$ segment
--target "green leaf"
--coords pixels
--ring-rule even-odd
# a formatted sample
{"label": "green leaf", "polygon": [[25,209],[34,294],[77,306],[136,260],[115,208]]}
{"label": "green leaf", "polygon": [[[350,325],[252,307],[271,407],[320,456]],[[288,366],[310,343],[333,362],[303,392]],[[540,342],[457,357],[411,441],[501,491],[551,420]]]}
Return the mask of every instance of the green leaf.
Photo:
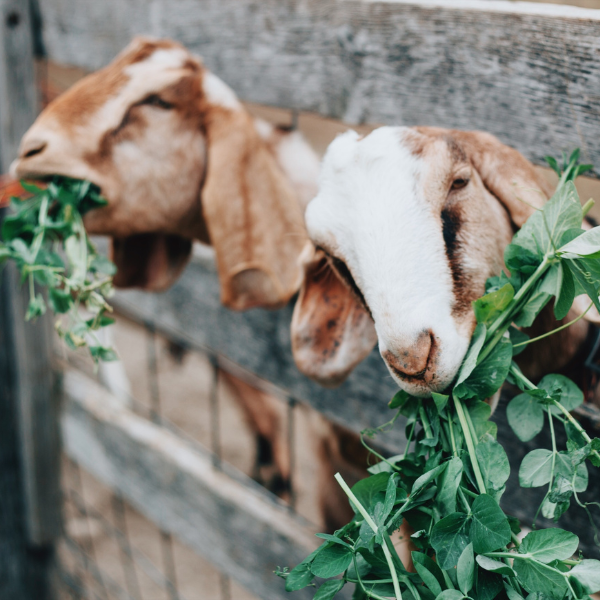
{"label": "green leaf", "polygon": [[551,298],[549,294],[541,291],[537,291],[528,298],[526,303],[523,307],[513,319],[514,324],[519,327],[530,327],[533,323],[535,319]]}
{"label": "green leaf", "polygon": [[317,533],[316,536],[320,538],[329,542],[336,543],[346,547],[352,549],[352,546],[340,538],[330,534],[322,533]]}
{"label": "green leaf", "polygon": [[600,311],[600,302],[598,298],[598,293],[599,285],[597,280],[589,266],[590,265],[581,259],[579,260],[571,260],[564,263],[566,267],[568,267],[575,279],[594,304],[595,308]]}
{"label": "green leaf", "polygon": [[[381,492],[386,493],[388,482],[390,475],[389,473],[379,473],[379,474],[368,477],[359,481],[351,488],[358,501],[367,509],[371,506],[376,495]],[[355,512],[358,512],[358,510],[351,504]]]}
{"label": "green leaf", "polygon": [[326,546],[322,551],[318,553],[312,562],[310,569],[315,576],[326,578],[331,578],[341,573],[347,569],[352,560],[352,551],[346,547],[335,544],[330,546]]}
{"label": "green leaf", "polygon": [[447,589],[440,593],[436,598],[436,600],[462,600],[465,596],[459,591],[452,589]]}
{"label": "green leaf", "polygon": [[524,457],[519,470],[519,479],[521,487],[529,488],[542,486],[548,484],[551,478],[552,462],[552,457],[553,453],[549,450],[543,449],[537,449],[530,452]]}
{"label": "green leaf", "polygon": [[433,560],[422,553],[414,551],[412,553],[413,564],[417,572],[423,581],[423,582],[435,596],[439,595],[445,586],[443,575],[438,565]]}
{"label": "green leaf", "polygon": [[469,519],[466,514],[457,512],[445,517],[435,524],[432,530],[430,542],[436,552],[438,565],[444,570],[452,569],[457,563],[462,553],[469,543],[468,531]]}
{"label": "green leaf", "polygon": [[[553,398],[559,401],[566,410],[572,411],[583,403],[584,397],[583,393],[575,383],[565,376],[556,374],[551,374],[545,376],[538,384],[538,388],[544,390]],[[562,414],[558,407],[553,406],[551,410],[555,414]]]}
{"label": "green leaf", "polygon": [[343,587],[346,582],[342,579],[337,580],[330,580],[323,583],[319,588],[314,596],[313,600],[331,600]]}
{"label": "green leaf", "polygon": [[423,490],[439,476],[447,467],[449,463],[444,463],[425,473],[418,478],[413,485],[411,492],[411,498],[418,493]]}
{"label": "green leaf", "polygon": [[457,563],[457,579],[459,587],[466,597],[473,586],[474,582],[474,575],[475,563],[472,542],[463,551]]}
{"label": "green leaf", "polygon": [[30,298],[25,318],[26,322],[27,321],[33,320],[42,315],[46,313],[46,304],[42,295],[38,293],[34,297]]}
{"label": "green leaf", "polygon": [[432,397],[436,406],[438,414],[442,414],[445,409],[449,399],[448,395],[432,392]]}
{"label": "green leaf", "polygon": [[514,432],[521,441],[526,442],[532,439],[542,431],[544,423],[544,411],[537,399],[526,393],[522,393],[511,400],[507,407],[507,419],[510,426]]}
{"label": "green leaf", "polygon": [[515,575],[513,569],[509,566],[504,563],[482,555],[477,555],[476,560],[480,567],[485,570],[502,575],[513,576]]}
{"label": "green leaf", "polygon": [[477,580],[475,588],[477,600],[492,600],[503,590],[503,581],[502,576],[494,573],[479,569],[477,571]]}
{"label": "green leaf", "polygon": [[476,448],[476,455],[488,493],[491,490],[498,491],[504,486],[508,479],[510,474],[510,465],[505,451],[501,445],[495,440],[488,440],[478,444]]}
{"label": "green leaf", "polygon": [[470,345],[457,377],[456,386],[466,380],[476,367],[477,363],[477,358],[485,341],[486,333],[486,328],[484,324],[480,323],[477,326],[472,336]]}
{"label": "green leaf", "polygon": [[531,275],[537,268],[541,261],[536,252],[533,252],[517,244],[510,244],[505,248],[504,255],[504,260],[507,268],[510,270],[511,274],[518,273],[522,273],[526,276]]}
{"label": "green leaf", "polygon": [[577,580],[587,594],[592,594],[600,591],[600,561],[592,559],[584,559],[569,572],[569,576]]}
{"label": "green leaf", "polygon": [[101,360],[107,362],[115,361],[119,360],[117,355],[115,351],[111,348],[104,347],[100,346],[89,346],[89,350],[93,359],[96,360]]}
{"label": "green leaf", "polygon": [[314,576],[310,569],[310,563],[302,562],[295,567],[289,574],[286,579],[285,588],[288,592],[296,591],[304,588],[310,584],[314,578]]}
{"label": "green leaf", "polygon": [[93,259],[90,266],[90,270],[106,275],[113,276],[116,274],[117,269],[114,263],[104,256],[100,255],[96,255]]}
{"label": "green leaf", "polygon": [[456,498],[459,485],[462,478],[463,468],[462,462],[459,457],[454,457],[447,462],[447,467],[440,477],[436,502],[438,508],[443,517],[456,511]]}
{"label": "green leaf", "polygon": [[493,498],[487,494],[481,494],[474,501],[471,508],[472,516],[472,522],[469,535],[476,553],[481,554],[493,551],[504,546],[509,543],[511,536],[510,526],[506,517],[501,509]]}
{"label": "green leaf", "polygon": [[526,591],[532,593],[539,592],[555,600],[562,600],[567,590],[567,585],[564,576],[550,567],[537,561],[521,560],[515,559],[513,567],[519,581]]}
{"label": "green leaf", "polygon": [[475,367],[467,379],[455,387],[453,393],[458,395],[462,398],[473,396],[482,399],[491,397],[500,387],[504,382],[508,373],[512,359],[512,346],[509,340],[503,337],[497,344],[492,352],[485,360]]}
{"label": "green leaf", "polygon": [[557,188],[555,193],[542,209],[535,212],[515,235],[512,242],[526,249],[542,258],[545,253],[552,251],[564,232],[569,229],[580,227],[583,218],[583,214],[579,198],[573,182],[568,182]]}
{"label": "green leaf", "polygon": [[557,320],[560,320],[566,317],[573,303],[575,296],[575,283],[573,277],[569,268],[564,266],[564,263],[560,262],[559,266],[562,276],[561,284],[554,307],[554,314]]}
{"label": "green leaf", "polygon": [[396,501],[396,491],[397,489],[396,482],[398,475],[394,474],[389,477],[387,485],[385,498],[384,500],[382,512],[377,521],[378,525],[383,525],[393,508]]}
{"label": "green leaf", "polygon": [[512,301],[515,292],[513,287],[509,282],[498,290],[487,294],[476,300],[472,303],[476,318],[478,323],[490,324],[508,305]]}
{"label": "green leaf", "polygon": [[577,465],[573,464],[570,453],[563,451],[556,454],[555,469],[556,475],[561,475],[569,481],[573,483],[574,490],[579,493],[584,492],[588,486],[588,472],[585,463],[581,463]]}
{"label": "green leaf", "polygon": [[507,594],[509,600],[524,600],[522,596],[509,584],[505,581],[504,584],[505,590]]}
{"label": "green leaf", "polygon": [[[579,542],[578,536],[558,528],[550,528],[530,532],[523,540],[518,550],[519,553],[527,555],[538,561],[545,563],[549,563],[555,560],[565,560],[569,558],[576,552]],[[516,560],[515,563],[520,561]]]}
{"label": "green leaf", "polygon": [[488,403],[480,400],[470,403],[467,407],[468,412],[474,427],[478,442],[487,437],[488,434],[495,438],[497,433],[497,425],[489,420],[491,415],[491,408]]}
{"label": "green leaf", "polygon": [[394,409],[399,409],[402,415],[408,418],[415,417],[419,409],[421,403],[420,400],[410,395],[402,390],[399,390],[388,404],[389,408]]}
{"label": "green leaf", "polygon": [[73,306],[73,300],[70,293],[64,290],[50,287],[48,293],[48,298],[52,312],[59,314],[67,312]]}
{"label": "green leaf", "polygon": [[600,227],[594,227],[563,246],[558,250],[557,254],[568,259],[581,257],[600,258]]}

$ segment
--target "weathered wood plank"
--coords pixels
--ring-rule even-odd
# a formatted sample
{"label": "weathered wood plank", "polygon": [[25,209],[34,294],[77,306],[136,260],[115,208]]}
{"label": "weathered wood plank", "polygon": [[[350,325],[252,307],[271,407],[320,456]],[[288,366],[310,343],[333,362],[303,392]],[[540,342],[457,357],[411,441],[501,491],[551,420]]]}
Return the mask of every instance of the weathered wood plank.
{"label": "weathered wood plank", "polygon": [[[358,366],[347,381],[337,389],[325,389],[301,374],[296,367],[291,353],[290,330],[292,304],[282,310],[272,311],[258,309],[241,313],[228,310],[220,304],[218,278],[211,260],[194,260],[172,289],[160,294],[150,294],[131,290],[117,292],[113,303],[118,310],[138,321],[150,322],[160,331],[172,338],[181,340],[194,347],[212,349],[251,372],[281,388],[295,398],[308,403],[331,419],[355,431],[360,431],[366,427],[376,427],[387,421],[392,416],[386,404],[397,389],[376,350]],[[402,450],[406,442],[400,426],[385,436],[385,442],[395,449]]]}
{"label": "weathered wood plank", "polygon": [[[252,481],[240,475],[234,477],[215,468],[209,455],[168,430],[136,415],[91,379],[73,369],[65,373],[66,402],[62,419],[63,438],[67,454],[108,486],[120,492],[137,509],[163,530],[173,534],[263,600],[280,600],[285,596],[282,580],[273,575],[276,566],[295,565],[319,544],[305,521],[291,515],[286,507]],[[298,598],[311,598],[313,591],[297,592]]]}
{"label": "weathered wood plank", "polygon": [[355,123],[418,124],[489,130],[539,163],[546,154],[581,146],[585,158],[600,164],[600,11],[567,6],[488,0],[207,0],[106,1],[45,0],[42,5],[47,46],[51,59],[93,69],[109,62],[134,34],[142,33],[176,38],[204,57],[206,64],[232,86],[244,100],[260,103],[309,110]]}

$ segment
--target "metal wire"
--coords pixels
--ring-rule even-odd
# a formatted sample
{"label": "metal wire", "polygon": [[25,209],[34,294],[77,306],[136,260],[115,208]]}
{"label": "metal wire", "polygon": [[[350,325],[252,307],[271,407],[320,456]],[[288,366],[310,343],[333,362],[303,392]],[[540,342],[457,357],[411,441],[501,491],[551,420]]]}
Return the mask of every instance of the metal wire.
{"label": "metal wire", "polygon": [[[161,424],[162,418],[158,374],[158,369],[156,349],[156,332],[153,324],[147,324],[148,340],[147,346],[148,350],[148,359],[147,364],[150,395],[153,419],[154,423]],[[167,591],[169,595],[169,600],[180,600],[179,593],[177,587],[177,580],[175,564],[173,553],[173,545],[171,533],[161,530],[160,534],[161,546],[161,551],[164,569],[167,576]]]}
{"label": "metal wire", "polygon": [[129,538],[123,499],[119,493],[115,493],[112,498],[113,513],[117,526],[115,534],[120,549],[123,562],[123,568],[126,585],[129,594],[137,600],[142,600],[142,596],[136,570],[132,547]]}
{"label": "metal wire", "polygon": [[[63,569],[61,580],[72,599],[111,600],[144,600],[146,588],[140,584],[139,574],[143,574],[166,595],[169,600],[185,600],[179,589],[172,535],[167,531],[157,529],[160,552],[160,568],[132,543],[130,538],[125,500],[117,491],[113,489],[110,499],[112,510],[112,522],[100,511],[93,507],[85,500],[81,469],[77,463],[69,461],[72,486],[66,486],[65,496],[73,510],[85,520],[89,538],[79,543],[66,535],[64,543],[73,556],[75,565],[71,572]],[[210,363],[209,416],[211,426],[210,453],[214,467],[235,478],[236,474],[228,464],[223,462],[222,416],[220,402],[220,374],[224,371],[258,389],[279,395],[286,406],[286,432],[289,460],[289,511],[296,514],[297,495],[295,490],[297,462],[295,433],[296,429],[296,398],[286,397],[259,378],[225,359],[221,359],[216,352],[203,349]],[[133,398],[131,406],[139,415],[197,445],[198,441],[165,418],[162,413],[159,372],[159,336],[153,324],[144,323],[146,340],[146,377],[149,402],[144,405]],[[104,572],[100,567],[90,524],[90,518],[101,526],[103,533],[117,542],[122,574],[118,578],[124,585],[115,582],[113,572]],[[219,573],[219,588],[220,600],[232,600],[231,580],[226,573]]]}

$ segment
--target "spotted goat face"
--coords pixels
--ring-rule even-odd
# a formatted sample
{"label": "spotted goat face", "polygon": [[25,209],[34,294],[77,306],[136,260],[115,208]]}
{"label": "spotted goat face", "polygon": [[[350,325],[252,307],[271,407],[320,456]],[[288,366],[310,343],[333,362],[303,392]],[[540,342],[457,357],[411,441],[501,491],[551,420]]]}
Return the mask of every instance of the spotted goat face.
{"label": "spotted goat face", "polygon": [[433,391],[442,391],[452,382],[463,359],[476,324],[471,302],[484,293],[485,281],[503,268],[503,251],[511,239],[515,227],[521,226],[536,206],[542,206],[551,191],[525,158],[489,134],[426,128],[383,127],[362,138],[352,130],[338,137],[330,146],[324,158],[318,194],[309,204],[305,216],[308,233],[317,250],[305,259],[306,276],[295,311],[292,327],[294,356],[300,369],[313,378],[330,386],[340,383],[377,343],[388,370],[401,388],[416,396],[428,396]]}
{"label": "spotted goat face", "polygon": [[224,303],[233,308],[283,305],[298,288],[301,275],[297,260],[306,238],[298,199],[267,138],[230,89],[182,46],[173,41],[136,38],[109,66],[86,77],[49,105],[23,138],[19,156],[11,169],[20,178],[44,178],[56,174],[93,181],[109,204],[86,215],[85,224],[90,232],[113,236],[113,257],[119,269],[115,282],[123,286],[134,285],[148,289],[163,289],[172,283],[189,259],[193,238],[215,246]]}

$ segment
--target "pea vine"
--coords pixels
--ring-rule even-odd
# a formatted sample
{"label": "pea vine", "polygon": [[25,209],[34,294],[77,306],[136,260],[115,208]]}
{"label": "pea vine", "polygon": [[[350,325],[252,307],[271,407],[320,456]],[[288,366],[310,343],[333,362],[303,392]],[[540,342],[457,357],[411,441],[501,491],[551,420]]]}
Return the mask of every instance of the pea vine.
{"label": "pea vine", "polygon": [[[356,513],[352,521],[333,534],[318,534],[323,544],[293,569],[277,569],[289,592],[315,585],[315,600],[330,600],[346,585],[355,585],[353,600],[394,598],[398,600],[493,600],[497,597],[510,600],[589,600],[589,595],[600,590],[600,561],[578,556],[579,537],[560,528],[534,529],[521,540],[519,521],[505,515],[499,504],[511,470],[505,450],[496,440],[498,427],[490,419],[491,407],[484,401],[495,395],[506,379],[523,391],[508,404],[508,422],[520,440],[528,441],[541,431],[547,419],[553,448],[529,451],[520,465],[519,478],[521,487],[546,487],[547,491],[539,509],[546,518],[558,519],[569,507],[572,500],[588,509],[578,496],[588,485],[588,464],[600,468],[600,438],[591,439],[570,412],[583,402],[583,394],[573,382],[561,375],[547,375],[536,385],[527,379],[513,359],[532,341],[521,329],[529,327],[546,304],[553,298],[555,318],[564,319],[578,294],[588,294],[591,306],[600,310],[600,226],[584,232],[581,223],[592,202],[582,207],[572,180],[590,167],[578,164],[578,151],[560,166],[553,158],[548,161],[561,177],[556,192],[541,210],[536,211],[515,235],[504,256],[507,271],[488,280],[485,295],[473,303],[477,323],[468,352],[451,389],[424,399],[399,391],[388,404],[396,413],[387,425],[363,432],[369,437],[394,425],[400,416],[406,417],[406,448],[402,454],[386,458],[371,450],[381,461],[368,469],[371,475],[350,488],[338,473],[336,477]],[[406,519],[412,530],[411,540],[418,549],[411,554],[415,572],[409,572],[400,560],[390,537]],[[555,430],[562,425],[567,435],[566,449],[558,450]]]}
{"label": "pea vine", "polygon": [[[115,351],[102,345],[95,334],[97,330],[114,322],[107,314],[113,311],[106,299],[113,294],[112,279],[116,269],[112,262],[97,253],[84,228],[82,216],[88,211],[106,204],[97,187],[89,182],[56,176],[44,187],[21,181],[21,186],[29,195],[28,199],[11,198],[12,214],[4,218],[1,229],[0,264],[12,258],[20,274],[22,282],[28,284],[29,298],[26,320],[33,320],[46,312],[48,305],[58,317],[55,324],[57,332],[72,350],[87,346],[94,361],[117,359]],[[85,308],[91,316],[85,318],[79,308]],[[38,290],[47,287],[47,298]]]}

